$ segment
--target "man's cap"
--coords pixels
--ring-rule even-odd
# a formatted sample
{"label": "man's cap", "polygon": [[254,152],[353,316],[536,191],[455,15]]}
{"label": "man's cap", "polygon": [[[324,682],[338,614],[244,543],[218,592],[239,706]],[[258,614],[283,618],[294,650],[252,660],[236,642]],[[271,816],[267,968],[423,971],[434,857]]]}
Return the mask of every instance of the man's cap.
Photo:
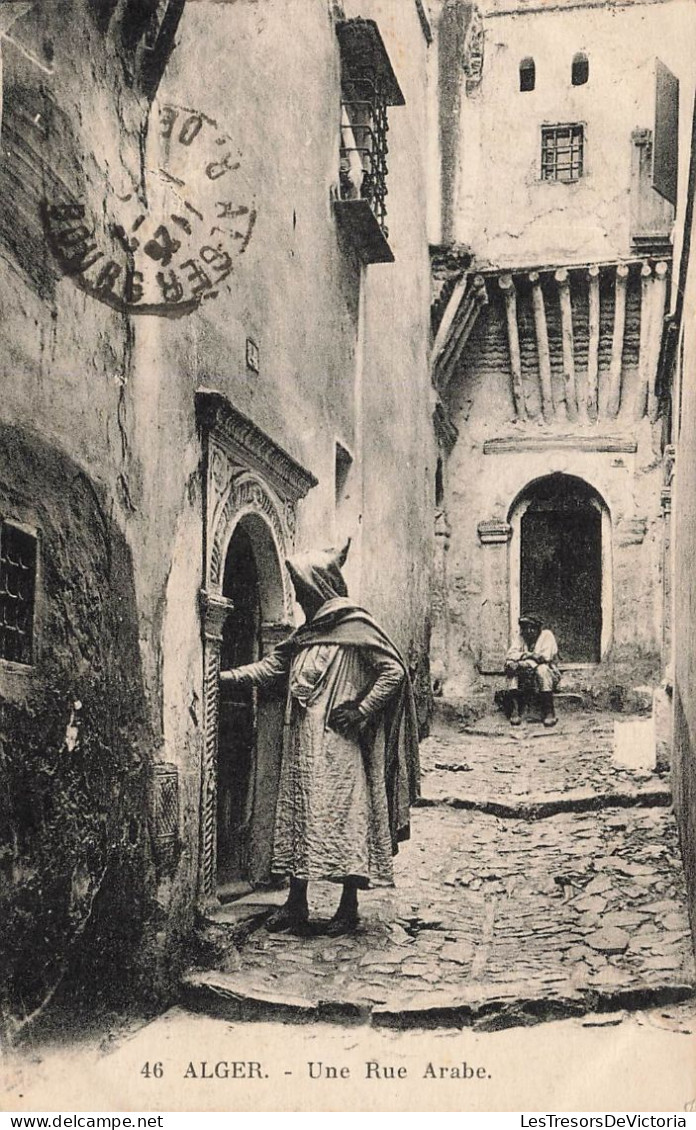
{"label": "man's cap", "polygon": [[535,624],[539,626],[543,625],[543,618],[537,613],[529,611],[522,614],[519,619],[520,624],[528,623]]}

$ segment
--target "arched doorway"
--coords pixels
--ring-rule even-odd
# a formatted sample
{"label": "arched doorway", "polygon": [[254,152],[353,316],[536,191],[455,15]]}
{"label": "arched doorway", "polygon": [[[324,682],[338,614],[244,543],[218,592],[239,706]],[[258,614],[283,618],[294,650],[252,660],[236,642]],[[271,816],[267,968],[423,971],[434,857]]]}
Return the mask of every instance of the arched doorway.
{"label": "arched doorway", "polygon": [[525,488],[511,511],[512,540],[513,628],[521,611],[534,609],[556,635],[562,662],[566,664],[591,664],[599,662],[606,650],[611,627],[610,524],[607,507],[597,492],[580,478],[558,473],[539,479]]}
{"label": "arched doorway", "polygon": [[[258,790],[273,788],[274,773],[269,771],[269,764],[278,761],[280,740],[279,726],[269,724],[269,716],[277,715],[277,704],[259,701],[256,691],[231,687],[221,684],[218,709],[216,870],[218,895],[232,897],[264,873],[264,858],[270,855],[272,824],[268,817],[274,806],[274,796],[258,797]],[[280,565],[270,529],[258,514],[246,514],[235,526],[227,548],[222,578],[222,597],[231,604],[222,631],[220,665],[223,670],[253,662],[260,658],[273,645],[273,625],[283,618],[283,589]]]}
{"label": "arched doorway", "polygon": [[[292,631],[293,611],[290,580],[282,564],[293,548],[299,502],[318,481],[217,391],[199,390],[195,395],[196,417],[202,440],[204,479],[203,504],[203,581],[200,592],[203,645],[203,716],[200,783],[200,843],[198,897],[201,910],[219,900],[217,835],[221,832],[220,875],[246,875],[254,886],[270,879],[273,829],[280,764],[284,703],[281,696],[258,698],[257,702],[236,702],[244,739],[234,748],[230,725],[220,718],[220,685],[221,647],[225,645],[224,663],[266,653]],[[228,797],[218,808],[218,776]],[[240,616],[231,618],[236,590]],[[223,828],[223,821],[239,821]]]}

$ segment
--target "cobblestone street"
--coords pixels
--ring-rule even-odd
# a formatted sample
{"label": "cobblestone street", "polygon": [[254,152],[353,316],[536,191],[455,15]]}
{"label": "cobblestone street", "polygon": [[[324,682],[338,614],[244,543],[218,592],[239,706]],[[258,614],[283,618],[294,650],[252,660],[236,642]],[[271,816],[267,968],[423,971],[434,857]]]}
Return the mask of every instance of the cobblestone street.
{"label": "cobblestone street", "polygon": [[617,768],[612,761],[613,715],[565,715],[551,734],[532,724],[513,731],[495,717],[466,730],[444,729],[423,743],[423,801],[413,813],[412,837],[397,856],[396,889],[366,891],[361,900],[362,927],[354,938],[323,938],[320,925],[336,908],[338,888],[317,883],[310,892],[315,935],[302,938],[268,934],[261,925],[269,907],[283,900],[282,892],[251,895],[214,913],[216,939],[233,937],[216,969],[191,969],[185,977],[186,1000],[196,1007],[231,1016],[277,1011],[304,1017],[359,1014],[377,1024],[438,1022],[469,1023],[483,1030],[590,1011],[665,1003],[691,996],[694,980],[683,880],[667,782],[654,774]]}

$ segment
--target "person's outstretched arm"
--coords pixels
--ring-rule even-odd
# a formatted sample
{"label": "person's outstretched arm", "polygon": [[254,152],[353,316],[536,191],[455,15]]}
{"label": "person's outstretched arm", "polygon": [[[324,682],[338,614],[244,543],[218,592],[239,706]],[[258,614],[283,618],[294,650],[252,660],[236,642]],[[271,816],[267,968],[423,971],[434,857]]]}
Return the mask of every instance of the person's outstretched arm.
{"label": "person's outstretched arm", "polygon": [[286,653],[275,649],[269,655],[254,663],[220,672],[220,682],[227,685],[262,688],[271,686],[289,675],[290,659]]}

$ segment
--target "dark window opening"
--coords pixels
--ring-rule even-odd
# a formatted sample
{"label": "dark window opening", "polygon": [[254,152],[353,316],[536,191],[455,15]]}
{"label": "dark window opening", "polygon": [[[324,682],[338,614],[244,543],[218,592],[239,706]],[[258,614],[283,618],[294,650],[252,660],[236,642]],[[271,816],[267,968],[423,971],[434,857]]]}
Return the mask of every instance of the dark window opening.
{"label": "dark window opening", "polygon": [[575,55],[572,62],[571,79],[572,85],[577,86],[583,85],[587,83],[589,79],[589,60],[586,54],[580,52]]}
{"label": "dark window opening", "polygon": [[335,503],[338,510],[342,503],[348,499],[348,487],[351,469],[353,464],[352,458],[350,454],[340,443],[336,443],[335,450]]}
{"label": "dark window opening", "polygon": [[0,525],[0,659],[31,666],[33,661],[34,641],[34,615],[36,588],[37,538],[6,521]]}
{"label": "dark window opening", "polygon": [[584,174],[584,128],[580,123],[547,127],[542,127],[541,176],[543,180],[566,182],[578,181]]}
{"label": "dark window opening", "polygon": [[521,61],[519,68],[519,88],[522,93],[535,90],[535,63],[532,58],[528,57]]}

